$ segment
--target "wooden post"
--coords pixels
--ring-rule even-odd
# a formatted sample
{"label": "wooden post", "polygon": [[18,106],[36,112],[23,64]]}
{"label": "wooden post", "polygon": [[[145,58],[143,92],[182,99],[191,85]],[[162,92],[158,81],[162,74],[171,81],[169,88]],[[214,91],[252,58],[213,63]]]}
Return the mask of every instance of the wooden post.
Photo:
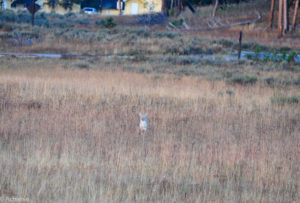
{"label": "wooden post", "polygon": [[238,60],[240,60],[242,45],[242,31],[240,31],[239,36],[239,43],[238,56]]}

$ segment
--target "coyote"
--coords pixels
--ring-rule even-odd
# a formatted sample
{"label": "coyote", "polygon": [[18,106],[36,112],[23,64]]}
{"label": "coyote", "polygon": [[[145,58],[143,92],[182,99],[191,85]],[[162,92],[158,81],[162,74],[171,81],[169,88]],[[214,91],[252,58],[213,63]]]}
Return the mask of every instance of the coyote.
{"label": "coyote", "polygon": [[140,120],[138,126],[139,129],[143,131],[147,131],[148,127],[148,116],[147,114],[143,114],[139,113]]}

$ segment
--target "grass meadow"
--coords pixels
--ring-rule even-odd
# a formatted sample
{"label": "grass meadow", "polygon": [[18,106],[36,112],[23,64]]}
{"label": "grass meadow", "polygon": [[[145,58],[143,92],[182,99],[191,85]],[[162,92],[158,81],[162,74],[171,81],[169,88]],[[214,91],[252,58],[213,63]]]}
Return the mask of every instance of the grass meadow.
{"label": "grass meadow", "polygon": [[[115,17],[116,27],[106,29],[103,17],[82,15],[70,13],[65,15],[36,13],[36,26],[30,27],[30,15],[23,11],[0,11],[0,52],[43,53],[134,56],[134,59],[99,58],[71,59],[47,59],[32,57],[0,56],[0,202],[196,202],[300,202],[300,64],[284,58],[290,53],[300,54],[299,29],[281,39],[276,39],[276,29],[266,32],[268,5],[264,0],[254,5],[242,4],[218,10],[217,16],[224,21],[235,22],[254,16],[257,9],[261,12],[262,20],[254,24],[221,30],[194,32],[166,29],[168,21],[153,26],[140,24],[135,17]],[[222,57],[237,52],[238,36],[240,29],[244,32],[243,50],[279,54],[283,56],[280,61],[269,58],[258,60],[227,61]],[[169,17],[170,21],[184,18],[190,26],[204,25],[212,7],[200,8],[200,13],[193,15],[185,12],[178,17]],[[149,127],[148,132],[141,132],[137,127],[140,113],[148,113]],[[199,54],[217,56],[212,60],[202,59]],[[236,19],[232,19],[232,11],[237,13]]]}
{"label": "grass meadow", "polygon": [[[260,83],[248,85],[232,84],[222,80],[210,80],[192,76],[177,76],[173,74],[147,74],[127,72],[121,70],[111,71],[97,70],[67,69],[59,66],[48,69],[46,63],[44,67],[37,67],[14,69],[3,69],[0,73],[0,157],[0,197],[22,197],[34,202],[226,202],[299,202],[300,132],[300,110],[298,101],[277,103],[270,100],[276,95],[290,96],[299,94],[299,88],[294,85],[283,88],[273,87]],[[137,130],[138,112],[148,112],[150,128],[146,133]]]}

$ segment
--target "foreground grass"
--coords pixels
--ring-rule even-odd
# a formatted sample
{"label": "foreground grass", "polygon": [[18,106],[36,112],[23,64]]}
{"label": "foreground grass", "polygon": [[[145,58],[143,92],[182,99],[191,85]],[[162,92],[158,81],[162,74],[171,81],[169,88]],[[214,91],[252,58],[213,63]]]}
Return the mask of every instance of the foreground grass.
{"label": "foreground grass", "polygon": [[[273,88],[259,84],[244,86],[238,85],[232,86],[222,81],[214,81],[183,76],[163,75],[159,77],[117,71],[111,72],[55,68],[50,70],[39,68],[33,69],[17,70],[8,69],[0,71],[0,197],[21,197],[40,202],[89,202],[108,201],[201,202],[215,201],[238,202],[299,202],[299,167],[300,153],[299,148],[300,116],[299,103],[273,104],[270,99],[277,92],[288,96],[299,94],[298,87],[292,86],[285,89]],[[147,133],[142,133],[137,130],[138,112],[147,112],[149,116],[150,128]]]}

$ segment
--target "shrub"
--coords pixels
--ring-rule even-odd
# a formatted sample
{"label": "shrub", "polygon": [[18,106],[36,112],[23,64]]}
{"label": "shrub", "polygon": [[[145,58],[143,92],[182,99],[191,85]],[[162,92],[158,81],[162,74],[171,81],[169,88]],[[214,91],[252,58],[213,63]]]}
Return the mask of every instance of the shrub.
{"label": "shrub", "polygon": [[114,21],[112,17],[108,17],[110,18],[107,18],[105,24],[103,25],[107,28],[112,28],[116,26],[116,23]]}
{"label": "shrub", "polygon": [[199,47],[191,45],[188,45],[184,47],[184,54],[187,55],[195,54],[199,54],[203,53],[203,51],[201,47]]}
{"label": "shrub", "polygon": [[294,84],[296,85],[300,85],[300,76],[299,78],[294,80]]}
{"label": "shrub", "polygon": [[81,69],[89,69],[90,67],[91,66],[87,63],[85,63],[79,62],[81,63],[77,63],[73,64],[73,66]]}
{"label": "shrub", "polygon": [[69,12],[64,15],[64,16],[68,18],[71,17],[76,17],[76,14],[73,12]]}
{"label": "shrub", "polygon": [[181,18],[182,19],[172,21],[172,24],[177,27],[181,27],[183,24],[184,20]]}
{"label": "shrub", "polygon": [[15,13],[13,12],[15,11],[9,10],[3,10],[5,11],[0,11],[0,21],[4,22],[5,21],[15,21],[16,19],[17,18]]}
{"label": "shrub", "polygon": [[130,30],[126,30],[126,33],[134,34],[135,35],[145,37],[150,37],[150,32],[148,30],[142,29],[128,29]]}
{"label": "shrub", "polygon": [[297,54],[295,51],[291,51],[293,52],[290,52],[286,59],[286,60],[288,63],[295,62],[295,58]]}
{"label": "shrub", "polygon": [[300,96],[294,96],[296,95],[290,96],[288,96],[280,94],[277,94],[272,97],[271,98],[271,103],[274,104],[284,105],[285,104],[298,104],[300,99]]}
{"label": "shrub", "polygon": [[232,96],[236,93],[231,89],[227,89],[226,92],[227,95]]}
{"label": "shrub", "polygon": [[100,20],[96,20],[95,23],[96,25],[105,26],[106,22],[106,21],[102,19]]}
{"label": "shrub", "polygon": [[51,24],[56,27],[63,28],[67,26],[68,24],[66,20],[64,19],[58,19],[56,20]]}
{"label": "shrub", "polygon": [[90,21],[88,18],[79,18],[81,19],[76,19],[74,22],[78,24],[85,25],[89,25]]}
{"label": "shrub", "polygon": [[181,34],[176,32],[156,32],[154,35],[155,38],[164,38],[162,37],[173,39],[179,36],[181,36]]}
{"label": "shrub", "polygon": [[29,12],[25,11],[20,11],[22,12],[18,12],[17,15],[16,22],[19,23],[30,23],[31,21],[31,14],[30,16]]}
{"label": "shrub", "polygon": [[257,81],[257,77],[253,76],[245,75],[239,75],[237,76],[233,76],[235,77],[231,78],[230,82],[234,84],[247,85],[252,85],[256,83]]}
{"label": "shrub", "polygon": [[270,78],[266,78],[265,81],[268,85],[273,86],[274,86],[275,82],[276,81],[274,77],[268,77]]}
{"label": "shrub", "polygon": [[228,48],[234,46],[235,43],[231,40],[225,39],[221,39],[215,42],[218,44],[222,44],[221,45]]}
{"label": "shrub", "polygon": [[173,42],[175,43],[169,43],[163,44],[161,48],[162,48],[162,49],[165,54],[177,54],[181,55],[184,54],[184,49],[182,44],[178,42]]}

